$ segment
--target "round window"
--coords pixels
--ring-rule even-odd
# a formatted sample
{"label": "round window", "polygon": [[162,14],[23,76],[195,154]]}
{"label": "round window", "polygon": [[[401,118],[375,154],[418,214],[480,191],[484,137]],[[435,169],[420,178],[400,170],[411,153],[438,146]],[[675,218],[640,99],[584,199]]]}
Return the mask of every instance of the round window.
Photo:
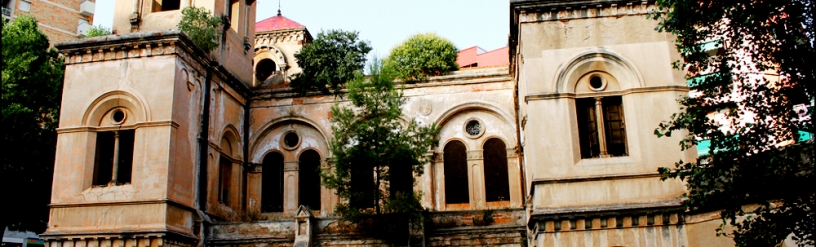
{"label": "round window", "polygon": [[467,121],[464,127],[465,131],[469,137],[474,138],[478,138],[484,131],[484,127],[481,121],[480,121],[476,119],[471,119]]}
{"label": "round window", "polygon": [[599,91],[604,89],[606,85],[605,81],[600,76],[594,75],[596,76],[591,76],[589,79],[589,85],[590,89],[597,91]]}
{"label": "round window", "polygon": [[298,135],[294,132],[289,132],[287,133],[286,133],[283,139],[284,145],[288,148],[293,149],[297,147],[298,145],[300,140]]}
{"label": "round window", "polygon": [[111,115],[111,117],[112,121],[116,124],[122,124],[124,121],[126,117],[126,116],[125,112],[121,109],[115,109]]}

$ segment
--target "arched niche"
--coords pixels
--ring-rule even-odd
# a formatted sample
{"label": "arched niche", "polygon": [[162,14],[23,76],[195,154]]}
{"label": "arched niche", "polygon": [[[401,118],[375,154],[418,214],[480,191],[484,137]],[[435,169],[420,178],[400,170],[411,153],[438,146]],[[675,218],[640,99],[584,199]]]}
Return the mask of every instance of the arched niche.
{"label": "arched niche", "polygon": [[288,67],[286,59],[284,54],[281,50],[274,46],[268,45],[263,45],[256,47],[255,51],[253,68],[254,86],[267,86],[280,84],[285,82],[286,73],[285,72]]}
{"label": "arched niche", "polygon": [[126,91],[119,90],[106,93],[98,97],[90,103],[83,117],[82,125],[97,127],[112,126],[115,124],[112,120],[112,114],[120,110],[125,113],[125,120],[118,125],[126,125],[149,121],[149,110],[144,102],[131,93]]}
{"label": "arched niche", "polygon": [[610,87],[607,91],[612,91],[623,90],[642,87],[645,85],[641,74],[633,64],[623,57],[603,49],[592,49],[580,53],[574,56],[560,66],[554,80],[556,83],[557,91],[564,93],[589,92],[577,84],[587,83],[592,78],[592,74],[596,73],[609,79]]}
{"label": "arched niche", "polygon": [[[324,158],[328,157],[328,142],[323,133],[312,124],[303,120],[290,118],[275,121],[263,127],[258,135],[253,141],[250,150],[251,155],[250,160],[256,163],[260,163],[264,155],[271,150],[279,150],[283,151],[286,161],[297,161],[299,156],[303,151],[311,149],[316,151],[320,156]],[[291,143],[287,145],[285,138],[287,134],[297,136],[297,143]]]}
{"label": "arched niche", "polygon": [[[468,150],[481,150],[483,142],[489,138],[498,138],[505,142],[509,147],[515,146],[516,141],[515,136],[514,122],[508,114],[503,113],[499,108],[487,103],[477,102],[470,102],[451,107],[440,116],[437,121],[441,129],[438,135],[440,142],[437,148],[436,152],[441,152],[446,142],[452,139],[461,140],[466,146]],[[472,135],[467,132],[468,123],[477,122],[481,129],[479,135]]]}
{"label": "arched niche", "polygon": [[219,143],[219,147],[223,153],[234,159],[242,159],[242,150],[243,150],[240,136],[236,133],[239,133],[235,127],[231,125],[227,125],[222,131],[221,138]]}

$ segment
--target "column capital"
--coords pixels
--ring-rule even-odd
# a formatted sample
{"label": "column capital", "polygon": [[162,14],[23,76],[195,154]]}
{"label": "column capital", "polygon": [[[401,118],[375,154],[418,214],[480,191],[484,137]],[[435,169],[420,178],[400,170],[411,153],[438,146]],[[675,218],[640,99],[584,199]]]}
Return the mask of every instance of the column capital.
{"label": "column capital", "polygon": [[467,160],[482,160],[483,158],[483,150],[468,150],[467,153]]}
{"label": "column capital", "polygon": [[299,161],[287,161],[289,162],[284,162],[284,171],[298,171],[299,165]]}

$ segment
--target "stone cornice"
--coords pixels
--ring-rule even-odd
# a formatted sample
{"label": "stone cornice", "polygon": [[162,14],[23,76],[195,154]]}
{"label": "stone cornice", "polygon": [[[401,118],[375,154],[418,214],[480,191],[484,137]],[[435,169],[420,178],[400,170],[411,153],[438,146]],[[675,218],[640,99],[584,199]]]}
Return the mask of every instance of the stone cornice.
{"label": "stone cornice", "polygon": [[312,38],[308,31],[304,28],[295,28],[293,29],[279,30],[263,32],[256,33],[255,38],[255,45],[256,49],[260,46],[266,44],[273,44],[281,42],[296,42],[298,41],[311,42]]}
{"label": "stone cornice", "polygon": [[[431,77],[426,80],[419,82],[414,82],[406,84],[399,81],[397,87],[404,87],[404,89],[413,89],[437,87],[446,87],[460,85],[495,83],[512,83],[513,79],[511,73],[510,75],[506,67],[491,67],[493,68],[475,69],[457,71],[449,75]],[[271,89],[259,89],[253,90],[254,95],[252,100],[261,100],[275,98],[295,98],[304,97],[290,88]],[[318,96],[323,95],[313,92],[306,95],[309,96]],[[345,94],[348,90],[343,89],[341,93]],[[508,90],[513,88],[508,86]]]}
{"label": "stone cornice", "polygon": [[70,41],[55,45],[65,57],[65,64],[68,65],[135,58],[141,58],[171,55],[175,55],[197,69],[204,70],[208,67],[213,67],[214,76],[222,78],[236,91],[247,97],[253,92],[235,76],[220,64],[212,59],[209,54],[202,50],[196,45],[184,34],[179,30],[164,30],[157,31],[134,33],[119,35],[110,35]]}

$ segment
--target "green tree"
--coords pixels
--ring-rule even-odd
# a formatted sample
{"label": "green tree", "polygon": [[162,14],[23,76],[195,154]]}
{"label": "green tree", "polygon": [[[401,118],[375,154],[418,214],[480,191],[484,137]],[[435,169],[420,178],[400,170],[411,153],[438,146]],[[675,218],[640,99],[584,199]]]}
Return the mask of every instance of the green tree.
{"label": "green tree", "polygon": [[[683,149],[691,148],[703,141],[710,142],[709,155],[694,160],[677,162],[674,168],[660,168],[660,172],[668,177],[684,180],[689,190],[685,204],[691,210],[722,210],[723,223],[717,233],[732,236],[738,246],[775,246],[792,234],[800,246],[816,244],[816,211],[816,189],[814,177],[814,156],[813,141],[800,138],[801,133],[813,133],[814,101],[816,70],[816,54],[814,50],[814,2],[810,0],[786,0],[772,1],[750,0],[718,1],[684,0],[658,0],[657,3],[665,13],[653,12],[651,16],[659,22],[658,30],[676,34],[678,50],[685,59],[674,63],[675,67],[684,69],[690,74],[691,90],[700,95],[680,99],[683,108],[655,130],[657,136],[668,135],[681,129],[686,136],[680,144]],[[724,114],[720,121],[706,116],[714,112]],[[720,46],[713,53],[707,47]]]}
{"label": "green tree", "polygon": [[366,56],[372,49],[367,41],[359,41],[358,32],[338,30],[320,31],[314,41],[303,46],[300,52],[295,54],[296,61],[303,71],[294,75],[291,84],[292,88],[303,95],[311,91],[317,91],[325,94],[330,92],[339,96],[343,85],[354,78],[356,73],[363,69],[366,61]]}
{"label": "green tree", "polygon": [[[417,220],[422,209],[418,199],[419,193],[413,193],[414,177],[423,174],[423,165],[430,161],[427,153],[439,140],[435,138],[440,128],[434,124],[423,126],[415,120],[404,121],[400,119],[405,98],[400,90],[395,89],[393,71],[383,70],[382,61],[375,58],[369,67],[371,75],[366,77],[358,72],[353,80],[348,83],[348,98],[352,106],[344,107],[338,105],[332,106],[332,128],[334,135],[330,144],[334,169],[322,175],[325,186],[334,189],[343,200],[335,209],[345,220],[360,224],[372,219],[379,220],[388,219]],[[391,222],[387,224],[377,223],[374,227],[378,236],[389,235],[384,233],[398,229],[407,229],[408,225],[406,221],[397,221],[405,224]]]}
{"label": "green tree", "polygon": [[459,67],[456,62],[458,55],[458,51],[451,41],[431,33],[419,34],[410,37],[397,46],[392,49],[390,55],[386,59],[385,66],[391,68],[397,73],[397,77],[402,79],[411,81],[424,79],[428,76],[435,76],[442,75],[450,71],[458,70]]}
{"label": "green tree", "polygon": [[218,27],[221,23],[221,18],[215,16],[208,10],[202,7],[185,7],[182,11],[183,16],[177,27],[183,32],[201,49],[207,52],[214,50],[219,44],[220,33]]}
{"label": "green tree", "polygon": [[95,37],[100,36],[104,36],[112,34],[112,31],[109,29],[100,25],[98,25],[91,27],[91,28],[85,36],[85,38]]}
{"label": "green tree", "polygon": [[3,188],[2,211],[0,215],[0,233],[7,225],[11,229],[31,230],[37,232],[44,231],[47,223],[56,146],[56,131],[61,95],[64,65],[56,50],[50,47],[47,36],[37,29],[37,21],[32,17],[22,14],[7,24],[2,24],[2,58],[0,64],[2,71],[2,103],[2,150],[3,154],[0,158],[0,184]]}

